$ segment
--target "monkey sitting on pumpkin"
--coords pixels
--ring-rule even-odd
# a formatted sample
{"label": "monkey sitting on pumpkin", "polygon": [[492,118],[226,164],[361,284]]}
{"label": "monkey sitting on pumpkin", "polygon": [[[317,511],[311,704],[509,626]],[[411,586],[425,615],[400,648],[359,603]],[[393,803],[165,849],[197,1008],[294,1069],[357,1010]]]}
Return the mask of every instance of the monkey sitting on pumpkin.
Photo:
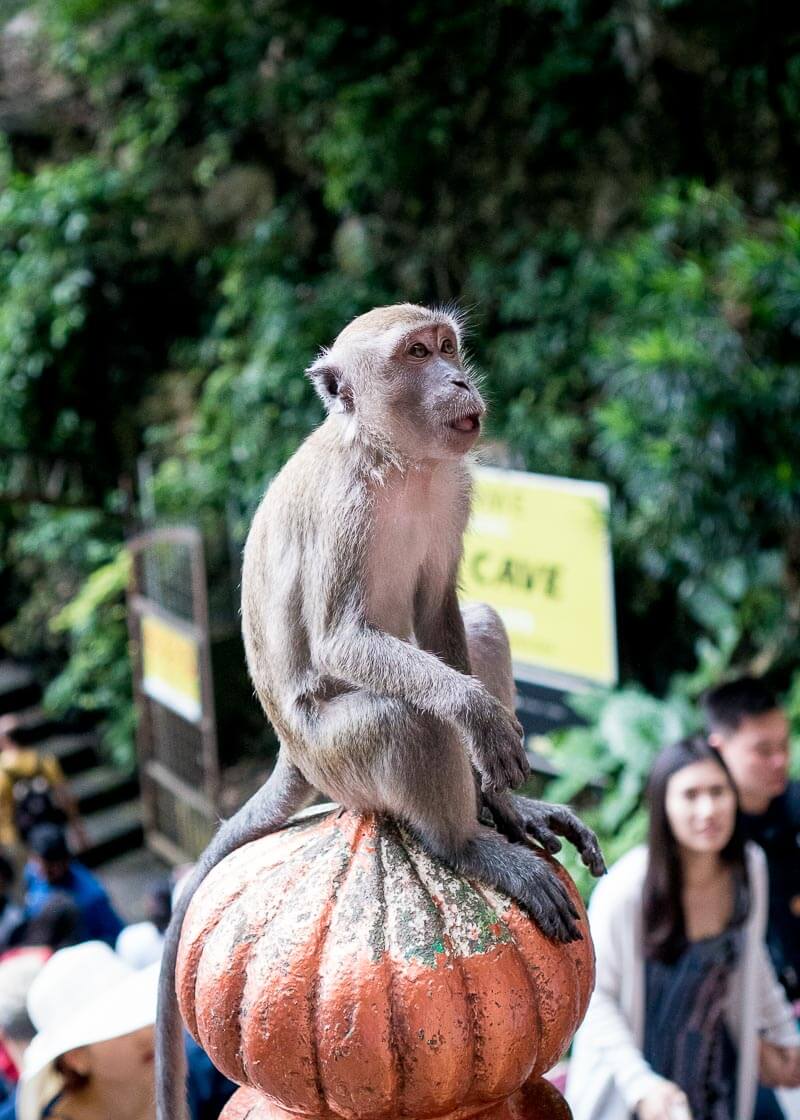
{"label": "monkey sitting on pumpkin", "polygon": [[488,606],[458,607],[456,583],[472,489],[465,457],[479,437],[485,406],[461,351],[461,321],[450,312],[404,304],[372,310],[351,322],[307,370],[329,414],[273,480],[254,517],[243,554],[242,623],[248,666],[256,693],[281,742],[273,775],[236,815],[221,826],[180,897],[166,940],[160,984],[157,1047],[157,1120],[184,1120],[181,1026],[173,984],[181,925],[192,894],[211,869],[233,850],[282,826],[319,791],[351,810],[383,812],[401,821],[430,852],[458,872],[485,882],[515,898],[548,936],[564,942],[579,937],[576,911],[552,868],[523,842],[529,836],[551,853],[561,848],[558,834],[572,841],[595,876],[604,873],[604,862],[595,836],[570,810],[510,793],[530,773],[516,716],[509,642],[500,618]]}

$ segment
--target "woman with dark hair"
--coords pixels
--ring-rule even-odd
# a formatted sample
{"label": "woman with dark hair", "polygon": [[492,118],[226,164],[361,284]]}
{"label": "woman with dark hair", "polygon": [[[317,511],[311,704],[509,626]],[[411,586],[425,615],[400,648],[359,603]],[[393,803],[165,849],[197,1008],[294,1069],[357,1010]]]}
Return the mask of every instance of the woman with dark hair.
{"label": "woman with dark hair", "polygon": [[587,1015],[575,1039],[566,1092],[575,1120],[627,1120],[634,1113],[642,1120],[752,1120],[759,1072],[759,1047],[763,1047],[762,1064],[778,1071],[775,1081],[790,1088],[800,1084],[800,1039],[791,1009],[773,971],[764,943],[766,919],[766,865],[762,850],[741,840],[736,789],[720,756],[703,737],[694,736],[666,748],[657,757],[648,782],[649,841],[620,859],[593,893],[588,915],[597,957],[597,982]]}

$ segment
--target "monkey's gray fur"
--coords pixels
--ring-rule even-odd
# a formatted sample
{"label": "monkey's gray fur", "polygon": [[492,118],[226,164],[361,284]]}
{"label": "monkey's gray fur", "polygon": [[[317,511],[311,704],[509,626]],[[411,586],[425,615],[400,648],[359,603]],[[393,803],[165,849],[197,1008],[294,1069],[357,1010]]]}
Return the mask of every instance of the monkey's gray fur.
{"label": "monkey's gray fur", "polygon": [[181,925],[192,894],[211,868],[234,849],[280,827],[318,790],[350,809],[383,811],[404,822],[430,852],[458,871],[490,884],[517,899],[548,936],[565,942],[579,936],[576,912],[555,872],[524,841],[530,836],[552,852],[561,848],[557,833],[573,842],[595,875],[605,870],[596,838],[570,810],[510,794],[529,773],[514,706],[514,688],[508,639],[498,615],[486,606],[458,609],[456,579],[471,500],[466,456],[478,437],[485,407],[461,350],[461,322],[450,312],[404,304],[375,310],[353,321],[308,370],[329,414],[278,474],[256,512],[243,554],[242,621],[248,665],[257,695],[280,740],[279,760],[270,779],[239,813],[222,825],[181,895],[167,935],[160,983],[157,1045],[157,1120],[186,1120],[182,1031],[175,995],[175,964]]}

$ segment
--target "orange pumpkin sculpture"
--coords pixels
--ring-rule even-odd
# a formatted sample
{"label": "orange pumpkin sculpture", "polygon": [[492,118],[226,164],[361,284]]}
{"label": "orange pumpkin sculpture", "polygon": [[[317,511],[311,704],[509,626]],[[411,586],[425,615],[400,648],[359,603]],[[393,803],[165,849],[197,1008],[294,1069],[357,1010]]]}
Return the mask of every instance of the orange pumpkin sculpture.
{"label": "orange pumpkin sculpture", "polygon": [[192,1034],[226,1076],[243,1085],[222,1114],[225,1120],[290,1120],[298,1114],[323,1120],[393,1120],[397,1117],[459,1119],[480,1114],[482,1120],[557,1120],[569,1114],[561,1097],[539,1078],[562,1056],[584,1014],[594,982],[593,952],[580,899],[567,874],[556,865],[583,918],[584,940],[554,945],[508,897],[456,875],[426,854],[415,840],[388,819],[336,810],[302,819],[287,829],[241,848],[216,867],[196,894],[184,922],[176,981],[181,1012]]}

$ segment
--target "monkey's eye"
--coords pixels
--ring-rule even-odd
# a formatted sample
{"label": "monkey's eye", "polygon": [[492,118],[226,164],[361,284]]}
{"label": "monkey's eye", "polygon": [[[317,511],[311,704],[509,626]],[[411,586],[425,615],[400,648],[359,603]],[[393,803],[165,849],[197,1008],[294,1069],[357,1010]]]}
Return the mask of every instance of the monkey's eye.
{"label": "monkey's eye", "polygon": [[441,351],[447,355],[451,355],[455,353],[455,348],[453,342],[449,338],[445,338],[441,345]]}
{"label": "monkey's eye", "polygon": [[423,358],[429,355],[430,351],[424,344],[418,342],[411,345],[408,349],[408,355],[418,358]]}

